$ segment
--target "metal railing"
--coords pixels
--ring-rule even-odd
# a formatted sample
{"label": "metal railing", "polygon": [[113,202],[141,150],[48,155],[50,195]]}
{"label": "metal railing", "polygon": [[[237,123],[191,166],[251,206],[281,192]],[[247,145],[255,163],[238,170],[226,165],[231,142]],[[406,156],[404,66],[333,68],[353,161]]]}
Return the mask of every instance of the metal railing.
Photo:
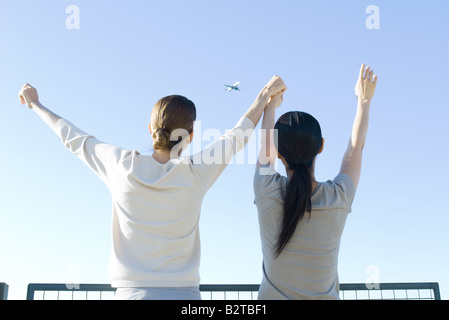
{"label": "metal railing", "polygon": [[435,282],[425,282],[421,283],[392,283],[366,284],[340,284],[340,298],[344,300],[424,300],[441,300],[439,284]]}
{"label": "metal railing", "polygon": [[[357,283],[351,284],[340,284],[340,298],[343,300],[441,300],[438,282],[427,282],[425,283],[383,283],[370,285]],[[75,284],[71,285],[63,284],[45,284],[33,283],[28,285],[27,300],[109,300],[114,298],[115,289],[108,284]],[[207,300],[253,300],[257,299],[257,293],[259,288],[259,284],[202,284],[200,288],[202,299]]]}

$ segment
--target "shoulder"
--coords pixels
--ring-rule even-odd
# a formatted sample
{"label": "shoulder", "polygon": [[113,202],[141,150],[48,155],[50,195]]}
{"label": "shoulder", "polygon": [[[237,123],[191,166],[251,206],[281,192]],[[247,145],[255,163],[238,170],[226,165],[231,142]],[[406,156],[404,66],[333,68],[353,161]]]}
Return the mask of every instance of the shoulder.
{"label": "shoulder", "polygon": [[346,196],[354,196],[356,188],[354,182],[347,174],[341,173],[336,176],[332,182],[336,187],[337,188],[341,190]]}
{"label": "shoulder", "polygon": [[323,201],[322,206],[338,207],[346,207],[349,213],[351,210],[352,203],[355,195],[356,190],[355,185],[351,178],[347,174],[339,173],[333,180],[329,180],[323,183],[321,183],[322,187],[320,191],[317,195],[320,194],[320,202]]}
{"label": "shoulder", "polygon": [[256,200],[261,197],[266,195],[275,193],[277,195],[281,196],[281,190],[285,189],[288,182],[287,178],[278,173],[272,166],[261,166],[257,168],[254,175],[253,184]]}

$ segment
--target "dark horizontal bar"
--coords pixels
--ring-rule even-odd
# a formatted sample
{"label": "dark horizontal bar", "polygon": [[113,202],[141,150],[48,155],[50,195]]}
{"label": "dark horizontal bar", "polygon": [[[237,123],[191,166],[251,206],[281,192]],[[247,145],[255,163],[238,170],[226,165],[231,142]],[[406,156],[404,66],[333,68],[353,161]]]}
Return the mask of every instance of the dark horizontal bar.
{"label": "dark horizontal bar", "polygon": [[200,285],[200,291],[207,291],[205,292],[214,291],[234,291],[232,292],[241,291],[258,291],[259,289],[259,284],[204,284]]}
{"label": "dark horizontal bar", "polygon": [[109,284],[55,284],[38,283],[34,284],[29,284],[27,288],[37,291],[115,291],[116,289]]}

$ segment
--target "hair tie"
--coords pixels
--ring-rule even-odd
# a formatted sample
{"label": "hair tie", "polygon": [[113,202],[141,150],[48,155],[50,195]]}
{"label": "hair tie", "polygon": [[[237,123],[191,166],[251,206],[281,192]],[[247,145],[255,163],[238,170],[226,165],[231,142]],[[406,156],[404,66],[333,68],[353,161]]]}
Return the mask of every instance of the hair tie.
{"label": "hair tie", "polygon": [[295,168],[297,168],[301,166],[306,166],[306,163],[302,160],[298,160],[300,161],[296,161],[295,166]]}
{"label": "hair tie", "polygon": [[[307,168],[310,168],[313,164],[313,159],[308,161],[306,161],[302,159],[298,159],[291,163],[293,164],[289,166],[292,168],[290,169],[295,169],[299,167],[299,166],[303,166]],[[290,164],[290,162],[288,163]]]}
{"label": "hair tie", "polygon": [[159,128],[155,131],[158,132],[162,132],[160,131],[164,132],[168,132],[166,133],[170,132],[166,129],[164,128]]}

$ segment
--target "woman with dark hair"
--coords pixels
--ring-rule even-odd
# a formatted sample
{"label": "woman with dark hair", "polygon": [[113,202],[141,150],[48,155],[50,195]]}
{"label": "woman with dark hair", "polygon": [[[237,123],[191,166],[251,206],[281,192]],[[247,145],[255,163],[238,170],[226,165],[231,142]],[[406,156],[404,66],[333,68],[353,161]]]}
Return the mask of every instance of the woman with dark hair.
{"label": "woman with dark hair", "polygon": [[237,124],[210,147],[191,157],[180,157],[183,149],[191,141],[196,113],[195,103],[182,96],[176,95],[161,98],[153,108],[149,129],[152,135],[154,152],[150,157],[133,150],[128,150],[102,142],[77,128],[73,124],[50,111],[40,103],[36,89],[27,84],[20,90],[19,97],[22,104],[27,104],[59,137],[67,148],[76,155],[105,182],[112,196],[112,249],[109,272],[112,286],[117,288],[116,299],[200,299],[199,285],[200,241],[198,225],[202,201],[206,193],[223,171],[236,152],[243,148],[261,117],[269,98],[286,89],[281,77],[275,76],[261,91],[254,102]]}
{"label": "woman with dark hair", "polygon": [[[317,182],[314,175],[316,156],[322,152],[324,143],[318,121],[312,116],[304,112],[290,112],[283,114],[275,124],[275,109],[281,105],[283,100],[283,92],[273,97],[264,112],[262,123],[264,134],[254,180],[255,203],[258,210],[263,257],[263,277],[259,292],[259,299],[339,299],[339,285],[337,267],[340,241],[347,215],[351,210],[352,203],[360,177],[362,154],[367,133],[370,104],[376,87],[377,79],[372,70],[362,65],[355,90],[358,101],[356,114],[348,146],[342,161],[340,172],[334,179],[326,182]],[[274,170],[276,154],[285,167],[287,176],[282,176]]]}

